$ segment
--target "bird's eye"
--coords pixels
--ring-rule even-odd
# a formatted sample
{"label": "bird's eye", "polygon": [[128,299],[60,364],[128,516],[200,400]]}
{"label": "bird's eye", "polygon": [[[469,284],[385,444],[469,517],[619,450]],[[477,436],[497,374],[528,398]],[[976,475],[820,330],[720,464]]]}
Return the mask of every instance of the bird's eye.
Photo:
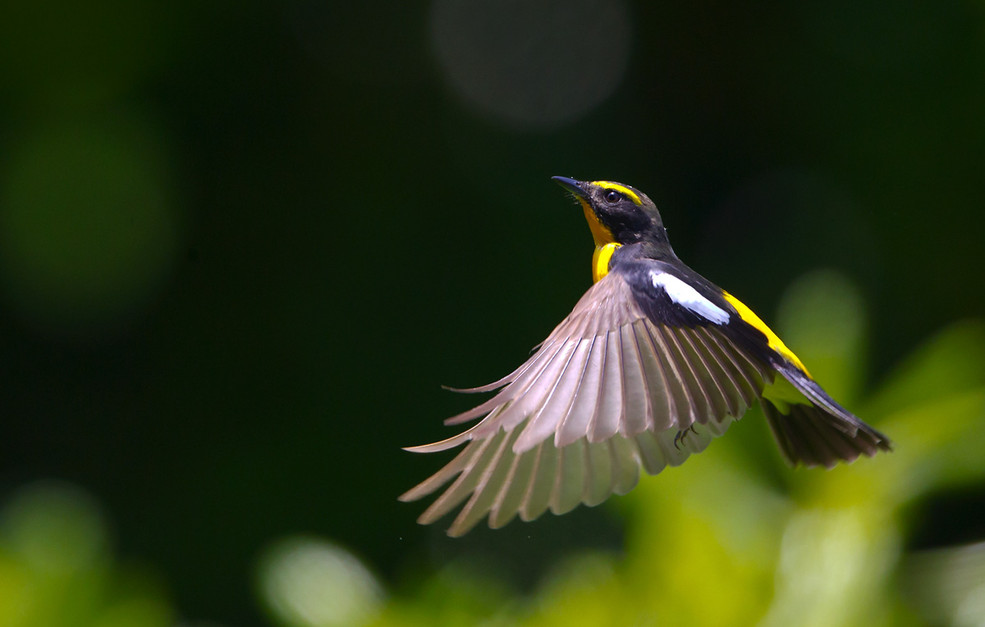
{"label": "bird's eye", "polygon": [[620,193],[614,190],[608,190],[603,197],[605,201],[610,204],[614,204],[620,201],[624,197]]}

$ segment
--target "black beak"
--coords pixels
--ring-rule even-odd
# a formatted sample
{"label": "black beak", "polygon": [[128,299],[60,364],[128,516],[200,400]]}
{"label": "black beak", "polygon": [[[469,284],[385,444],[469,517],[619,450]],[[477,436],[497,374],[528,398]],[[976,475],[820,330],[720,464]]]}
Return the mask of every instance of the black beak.
{"label": "black beak", "polygon": [[587,199],[588,195],[584,187],[585,183],[571,178],[559,176],[554,176],[552,179],[572,194],[580,198]]}

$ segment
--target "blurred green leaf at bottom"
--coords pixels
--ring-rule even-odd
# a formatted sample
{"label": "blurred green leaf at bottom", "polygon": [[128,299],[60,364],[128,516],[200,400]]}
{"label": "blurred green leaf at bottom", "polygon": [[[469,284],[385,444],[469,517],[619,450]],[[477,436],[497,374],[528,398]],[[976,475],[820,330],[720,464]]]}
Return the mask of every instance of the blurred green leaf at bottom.
{"label": "blurred green leaf at bottom", "polygon": [[[440,585],[449,567],[410,588],[393,593],[371,625],[655,625],[800,625],[923,625],[923,620],[900,585],[910,522],[903,509],[946,485],[981,483],[985,476],[985,328],[979,320],[955,324],[931,338],[874,389],[865,383],[867,334],[864,300],[852,281],[833,271],[821,271],[805,276],[791,287],[782,303],[777,331],[823,383],[854,412],[889,435],[896,450],[827,471],[786,467],[777,450],[749,442],[770,437],[755,409],[704,453],[655,477],[644,477],[635,491],[607,503],[625,514],[626,538],[624,553],[587,552],[572,555],[551,567],[532,596],[519,596],[504,585],[456,566],[455,585]],[[985,604],[969,601],[980,582],[956,590],[948,573],[969,560],[936,559],[933,582],[923,593],[944,601],[962,594],[961,624],[985,624]],[[928,615],[943,616],[942,604],[922,599]],[[477,603],[475,590],[489,590],[485,603]]]}
{"label": "blurred green leaf at bottom", "polygon": [[105,523],[98,508],[89,496],[77,488],[57,483],[39,483],[24,487],[9,500],[0,511],[0,627],[166,627],[173,624],[173,612],[160,587],[149,573],[128,567],[120,567],[113,562]]}

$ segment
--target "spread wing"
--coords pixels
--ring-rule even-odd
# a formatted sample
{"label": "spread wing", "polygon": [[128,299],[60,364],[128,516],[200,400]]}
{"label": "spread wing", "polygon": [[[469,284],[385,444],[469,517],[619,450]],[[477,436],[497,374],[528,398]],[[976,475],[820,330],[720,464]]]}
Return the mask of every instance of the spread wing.
{"label": "spread wing", "polygon": [[499,392],[475,408],[445,421],[450,425],[483,418],[471,428],[449,439],[407,450],[432,453],[465,444],[465,448],[441,470],[400,497],[404,501],[416,500],[449,485],[418,519],[423,524],[432,523],[468,499],[449,529],[449,535],[462,535],[488,514],[490,527],[501,527],[518,514],[523,520],[532,520],[548,509],[559,515],[582,503],[595,506],[613,493],[624,494],[637,483],[641,467],[651,475],[681,463],[692,453],[700,452],[755,402],[773,375],[767,364],[730,340],[723,330],[730,313],[709,302],[676,277],[655,272],[651,276],[655,301],[643,308],[622,274],[612,272],[593,285],[570,313],[522,366],[498,382],[465,392]]}

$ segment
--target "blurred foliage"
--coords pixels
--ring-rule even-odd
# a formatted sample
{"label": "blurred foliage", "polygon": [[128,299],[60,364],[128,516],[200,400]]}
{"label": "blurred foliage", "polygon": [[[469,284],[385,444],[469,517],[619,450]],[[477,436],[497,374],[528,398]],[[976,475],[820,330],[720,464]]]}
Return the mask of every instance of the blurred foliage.
{"label": "blurred foliage", "polygon": [[[0,496],[13,513],[42,480],[61,480],[51,511],[0,536],[0,616],[14,624],[128,620],[146,609],[149,623],[174,620],[152,575],[130,565],[134,559],[165,580],[176,614],[238,627],[358,620],[412,624],[648,620],[706,623],[723,617],[781,624],[800,608],[831,621],[945,621],[977,616],[970,590],[948,573],[975,560],[971,546],[985,538],[985,484],[980,474],[982,333],[981,319],[985,180],[985,5],[980,0],[879,2],[665,3],[636,0],[203,1],[6,2],[0,21]],[[609,505],[450,541],[439,529],[415,526],[416,509],[394,498],[435,466],[398,449],[446,436],[439,419],[462,411],[464,401],[439,387],[482,384],[509,371],[567,312],[588,285],[591,238],[579,211],[548,180],[551,175],[622,180],[656,200],[680,257],[773,322],[835,396],[895,438],[897,452],[829,473],[786,470],[758,416],[750,414],[708,452]],[[921,594],[898,595],[922,564],[929,564]],[[339,612],[322,589],[342,590],[350,609]],[[39,563],[76,560],[51,572]]]}
{"label": "blurred foliage", "polygon": [[[980,624],[985,618],[980,592],[985,589],[985,558],[981,545],[906,553],[906,538],[913,534],[906,507],[946,485],[980,482],[985,474],[979,443],[985,439],[985,323],[970,320],[944,329],[908,358],[869,397],[847,401],[893,437],[896,450],[829,471],[785,468],[775,453],[763,464],[761,448],[747,449],[743,426],[762,420],[755,409],[706,452],[681,467],[642,480],[637,490],[609,502],[624,518],[627,536],[622,551],[574,550],[552,563],[528,595],[499,574],[486,572],[466,554],[422,578],[420,565],[409,567],[414,574],[392,592],[349,550],[313,536],[288,536],[269,545],[256,561],[257,592],[273,623],[284,627],[482,625],[860,625]],[[62,484],[46,483],[24,487],[0,509],[0,626],[154,627],[173,624],[174,614],[161,587],[147,570],[114,564],[109,530],[97,506],[82,491]],[[799,279],[781,303],[780,332],[811,359],[815,374],[851,399],[849,390],[860,389],[858,360],[865,357],[865,305],[856,287],[840,274],[822,270]],[[755,437],[769,437],[761,427]]]}
{"label": "blurred foliage", "polygon": [[8,500],[0,512],[0,625],[8,627],[167,627],[174,624],[174,614],[160,584],[147,570],[131,566],[120,566],[114,562],[106,525],[98,508],[86,494],[76,488],[60,484],[46,483],[26,486]]}
{"label": "blurred foliage", "polygon": [[[974,602],[976,592],[985,589],[985,564],[979,547],[965,559],[919,555],[906,563],[905,541],[913,533],[906,507],[947,484],[985,480],[985,458],[980,451],[985,437],[985,323],[969,321],[951,326],[929,340],[868,397],[846,401],[894,439],[895,451],[831,470],[786,469],[773,453],[768,470],[748,458],[762,452],[745,448],[743,438],[730,433],[682,467],[647,478],[628,496],[612,499],[625,518],[626,542],[622,552],[575,552],[554,563],[529,597],[510,589],[510,583],[470,566],[466,557],[396,592],[377,618],[338,622],[318,618],[313,610],[332,599],[361,599],[362,567],[353,567],[352,580],[333,583],[315,572],[311,577],[325,586],[296,602],[311,608],[309,613],[282,609],[288,591],[264,587],[264,597],[281,624],[293,627],[311,627],[341,624],[385,626],[444,625],[766,625],[921,625],[926,617],[969,626],[985,622],[985,605]],[[789,289],[781,307],[780,333],[803,354],[810,355],[815,375],[851,399],[850,390],[858,390],[867,328],[864,303],[855,285],[839,274],[825,270],[802,277]],[[917,585],[922,594],[910,596],[909,583],[941,580],[939,586]],[[261,564],[261,577],[276,577],[277,564]],[[757,410],[747,415],[739,425],[763,421]]]}
{"label": "blurred foliage", "polygon": [[981,625],[985,616],[985,544],[977,543],[971,545],[921,552],[909,557],[904,565],[905,592],[911,595],[931,624],[948,624],[960,627],[970,627]]}
{"label": "blurred foliage", "polygon": [[2,182],[0,200],[0,279],[19,313],[37,325],[66,332],[118,326],[146,306],[146,301],[157,293],[171,263],[175,246],[176,217],[168,202],[166,168],[151,129],[117,112],[114,116],[53,125],[25,138],[6,155],[9,162]]}
{"label": "blurred foliage", "polygon": [[365,624],[376,614],[382,599],[380,585],[362,563],[345,550],[330,543],[311,538],[292,537],[280,540],[265,551],[258,566],[258,586],[261,597],[269,603],[271,613],[277,621],[286,625],[300,625],[339,626]]}

